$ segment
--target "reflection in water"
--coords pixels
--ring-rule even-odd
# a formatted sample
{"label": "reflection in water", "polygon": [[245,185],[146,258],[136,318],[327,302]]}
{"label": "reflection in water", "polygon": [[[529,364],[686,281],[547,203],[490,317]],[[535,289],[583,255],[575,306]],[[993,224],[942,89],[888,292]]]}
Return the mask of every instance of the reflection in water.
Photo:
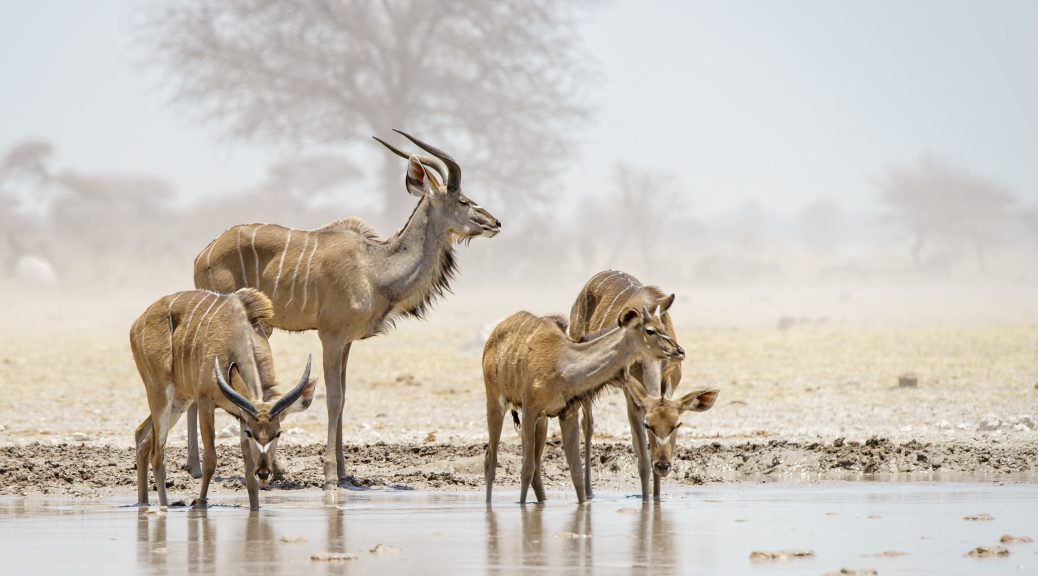
{"label": "reflection in water", "polygon": [[676,548],[673,541],[674,535],[674,528],[670,523],[668,514],[657,500],[652,502],[643,502],[638,515],[638,525],[635,537],[635,545],[632,556],[632,562],[633,566],[658,568],[678,565],[675,556]]}
{"label": "reflection in water", "polygon": [[162,569],[166,568],[167,551],[167,513],[163,511],[153,511],[149,513],[149,508],[139,508],[138,512],[137,527],[137,555],[138,565]]}
{"label": "reflection in water", "polygon": [[212,568],[216,562],[216,549],[215,545],[216,539],[215,526],[209,522],[207,510],[203,509],[189,511],[187,527],[188,531],[188,550],[189,574],[202,574],[212,572]]}
{"label": "reflection in water", "polygon": [[485,512],[487,568],[500,570],[520,566],[561,569],[568,574],[591,574],[595,561],[595,541],[599,541],[598,554],[603,557],[615,557],[617,537],[622,534],[619,545],[625,548],[628,540],[634,545],[629,556],[631,566],[660,568],[677,565],[673,526],[668,515],[658,503],[645,503],[637,513],[619,515],[615,509],[604,507],[597,514],[608,514],[609,518],[602,518],[606,533],[594,533],[593,522],[596,513],[594,505],[577,506],[561,521],[557,511],[540,505],[504,509],[500,512],[488,507]]}
{"label": "reflection in water", "polygon": [[246,523],[244,546],[244,555],[250,563],[259,563],[264,566],[270,566],[277,565],[279,548],[276,543],[273,528],[267,516],[257,511],[250,511]]}

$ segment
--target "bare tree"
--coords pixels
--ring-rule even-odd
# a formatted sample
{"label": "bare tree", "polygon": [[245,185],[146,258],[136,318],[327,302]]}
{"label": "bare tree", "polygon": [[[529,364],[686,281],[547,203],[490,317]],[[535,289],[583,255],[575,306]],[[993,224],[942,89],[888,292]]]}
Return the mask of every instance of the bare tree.
{"label": "bare tree", "polygon": [[[230,137],[275,143],[319,143],[336,145],[396,128],[432,135],[464,160],[468,182],[492,182],[496,199],[520,208],[561,166],[572,144],[573,125],[587,114],[581,91],[589,72],[588,59],[581,51],[575,24],[595,1],[507,0],[488,2],[473,0],[312,0],[156,0],[145,13],[142,39],[155,60],[173,75],[177,98],[194,108],[203,120],[218,124]],[[407,196],[400,193],[401,165],[392,155],[382,155],[383,218],[396,223],[406,216]]]}
{"label": "bare tree", "polygon": [[613,167],[613,192],[602,197],[585,198],[579,206],[579,227],[584,229],[578,233],[576,247],[580,258],[588,268],[615,266],[622,253],[633,254],[639,263],[634,267],[646,274],[653,274],[657,254],[671,251],[660,245],[666,233],[670,231],[683,209],[684,190],[671,172],[641,168],[619,161]]}
{"label": "bare tree", "polygon": [[911,255],[914,267],[920,267],[924,260],[924,252],[931,247],[941,249],[955,257],[965,245],[972,247],[978,268],[985,269],[987,251],[1008,224],[1008,211],[1015,201],[1014,196],[1000,184],[966,169],[954,166],[934,155],[924,155],[910,167],[892,167],[880,182],[881,198],[890,210],[893,220],[912,237]]}

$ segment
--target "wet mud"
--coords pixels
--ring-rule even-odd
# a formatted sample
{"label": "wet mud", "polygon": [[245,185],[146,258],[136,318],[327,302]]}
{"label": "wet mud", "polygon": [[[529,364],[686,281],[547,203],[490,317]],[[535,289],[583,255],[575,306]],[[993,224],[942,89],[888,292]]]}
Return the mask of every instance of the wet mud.
{"label": "wet mud", "polygon": [[[677,449],[674,472],[664,482],[665,489],[680,490],[681,486],[726,482],[785,482],[852,479],[904,479],[1011,478],[1033,479],[1038,476],[1038,446],[1025,444],[977,445],[910,442],[898,443],[877,437],[863,442],[837,440],[828,443],[775,440],[755,442],[711,442]],[[0,495],[50,494],[83,497],[135,494],[136,468],[133,449],[102,445],[72,444],[30,444],[0,447]],[[482,488],[484,444],[443,444],[375,443],[367,445],[348,445],[344,451],[353,486],[425,490]],[[628,444],[601,442],[594,445],[594,482],[597,489],[632,492],[638,487],[635,456]],[[300,446],[282,445],[278,453],[285,472],[282,478],[271,483],[271,489],[292,490],[320,488],[323,482],[323,445],[313,444]],[[236,447],[219,446],[218,467],[214,481],[214,495],[244,489],[240,451]],[[191,498],[199,483],[179,468],[186,458],[185,449],[169,446],[167,484],[178,498]],[[569,489],[569,474],[558,441],[551,441],[545,453],[545,481],[556,489]],[[517,486],[520,458],[519,445],[503,445],[496,485],[504,490]]]}

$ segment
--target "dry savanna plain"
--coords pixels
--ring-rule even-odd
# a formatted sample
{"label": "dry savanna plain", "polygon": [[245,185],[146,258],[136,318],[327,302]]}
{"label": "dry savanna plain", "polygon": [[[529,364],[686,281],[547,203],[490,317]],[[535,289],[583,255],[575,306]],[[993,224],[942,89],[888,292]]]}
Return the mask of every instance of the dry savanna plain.
{"label": "dry savanna plain", "polygon": [[[1034,480],[1038,453],[1038,327],[1025,292],[1002,295],[991,313],[978,313],[968,290],[937,302],[926,294],[865,297],[837,289],[815,293],[671,287],[679,296],[673,310],[679,340],[688,352],[679,393],[697,387],[719,387],[722,393],[712,411],[685,414],[673,472],[664,487],[718,482],[853,479],[975,479]],[[146,397],[129,352],[127,333],[132,320],[159,294],[71,295],[40,291],[18,295],[23,305],[6,308],[0,331],[0,494],[135,498],[133,428],[147,413]],[[403,320],[392,333],[354,344],[348,370],[344,433],[348,471],[359,486],[462,490],[481,490],[486,433],[485,398],[480,361],[483,340],[495,321],[522,307],[537,313],[568,312],[579,281],[569,290],[543,294],[520,290],[493,291],[461,285],[423,321]],[[615,389],[602,397],[596,408],[595,489],[634,493],[638,487],[622,394]],[[279,450],[286,472],[274,489],[319,489],[326,419],[323,379],[311,409],[288,417]],[[217,412],[219,466],[212,496],[244,493],[235,419]],[[271,339],[278,375],[289,380],[300,372],[308,354],[321,355],[316,334],[275,332]],[[520,436],[508,425],[503,436],[498,486],[510,490],[518,485]],[[550,424],[545,483],[569,495],[569,478],[559,444],[557,423]],[[173,498],[194,498],[198,484],[176,466],[170,466]],[[185,458],[186,435],[183,418],[170,434],[169,455],[179,465]]]}

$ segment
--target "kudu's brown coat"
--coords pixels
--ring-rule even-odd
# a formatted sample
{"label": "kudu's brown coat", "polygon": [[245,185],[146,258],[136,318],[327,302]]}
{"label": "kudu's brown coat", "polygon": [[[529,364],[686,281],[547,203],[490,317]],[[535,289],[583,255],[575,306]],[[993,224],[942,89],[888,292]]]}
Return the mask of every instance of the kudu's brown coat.
{"label": "kudu's brown coat", "polygon": [[204,449],[201,487],[198,504],[205,505],[209,484],[216,467],[214,412],[217,406],[240,419],[246,484],[252,509],[258,509],[258,481],[266,482],[270,474],[282,417],[290,411],[305,409],[311,401],[317,381],[309,378],[309,362],[302,378],[292,390],[283,394],[277,389],[272,358],[263,325],[272,317],[272,306],[264,294],[252,289],[245,289],[229,294],[219,294],[208,291],[186,291],[163,297],[151,305],[134,323],[130,332],[130,344],[137,367],[146,389],[150,414],[136,429],[139,504],[148,503],[148,466],[150,458],[161,505],[167,505],[165,481],[165,443],[170,429],[190,404],[198,407]]}
{"label": "kudu's brown coat", "polygon": [[[667,295],[655,286],[646,286],[633,276],[622,271],[608,270],[596,274],[585,284],[574,302],[570,315],[568,333],[572,339],[579,340],[612,324],[621,312],[630,308],[645,308],[657,317],[665,334],[676,340],[674,327],[668,311],[674,301],[674,295]],[[618,373],[610,384],[624,389],[632,438],[632,445],[637,457],[643,499],[649,498],[649,482],[651,477],[655,497],[660,496],[660,476],[669,472],[671,448],[657,445],[655,434],[647,434],[646,411],[637,402],[624,384],[628,377],[638,379],[649,398],[671,398],[682,378],[681,363],[667,359],[635,362],[626,373]],[[585,485],[588,497],[592,498],[591,477],[593,422],[592,402],[582,402],[585,458]],[[671,413],[667,417],[658,417],[661,429],[667,427]],[[645,402],[655,408],[671,405],[667,403]],[[695,406],[709,408],[713,401]],[[654,462],[661,465],[659,469],[653,466]],[[670,425],[677,426],[676,418]]]}
{"label": "kudu's brown coat", "polygon": [[345,393],[345,371],[352,342],[386,332],[399,317],[423,318],[430,304],[445,293],[455,270],[455,243],[478,236],[495,236],[501,223],[460,191],[460,167],[446,154],[405,134],[410,140],[434,156],[407,155],[382,142],[395,153],[408,159],[405,188],[420,200],[405,225],[391,237],[382,240],[359,218],[347,218],[310,232],[269,224],[235,225],[215,239],[196,258],[194,268],[195,286],[225,293],[244,287],[259,288],[270,296],[275,312],[269,326],[291,331],[317,330],[322,344],[329,428],[325,459],[325,489],[347,482],[342,446],[342,416]]}
{"label": "kudu's brown coat", "polygon": [[485,345],[482,362],[487,398],[487,417],[489,440],[485,461],[486,499],[490,503],[497,464],[497,451],[504,417],[509,408],[521,410],[522,448],[523,453],[520,502],[524,504],[531,482],[538,501],[543,501],[545,496],[541,474],[541,462],[549,417],[559,416],[564,449],[578,501],[586,502],[586,495],[579,453],[579,431],[576,412],[581,402],[590,400],[620,371],[633,362],[665,358],[679,360],[685,352],[663,332],[661,322],[640,308],[630,309],[619,315],[612,326],[577,343],[566,336],[566,320],[557,316],[538,317],[527,312],[516,313],[497,325]]}

